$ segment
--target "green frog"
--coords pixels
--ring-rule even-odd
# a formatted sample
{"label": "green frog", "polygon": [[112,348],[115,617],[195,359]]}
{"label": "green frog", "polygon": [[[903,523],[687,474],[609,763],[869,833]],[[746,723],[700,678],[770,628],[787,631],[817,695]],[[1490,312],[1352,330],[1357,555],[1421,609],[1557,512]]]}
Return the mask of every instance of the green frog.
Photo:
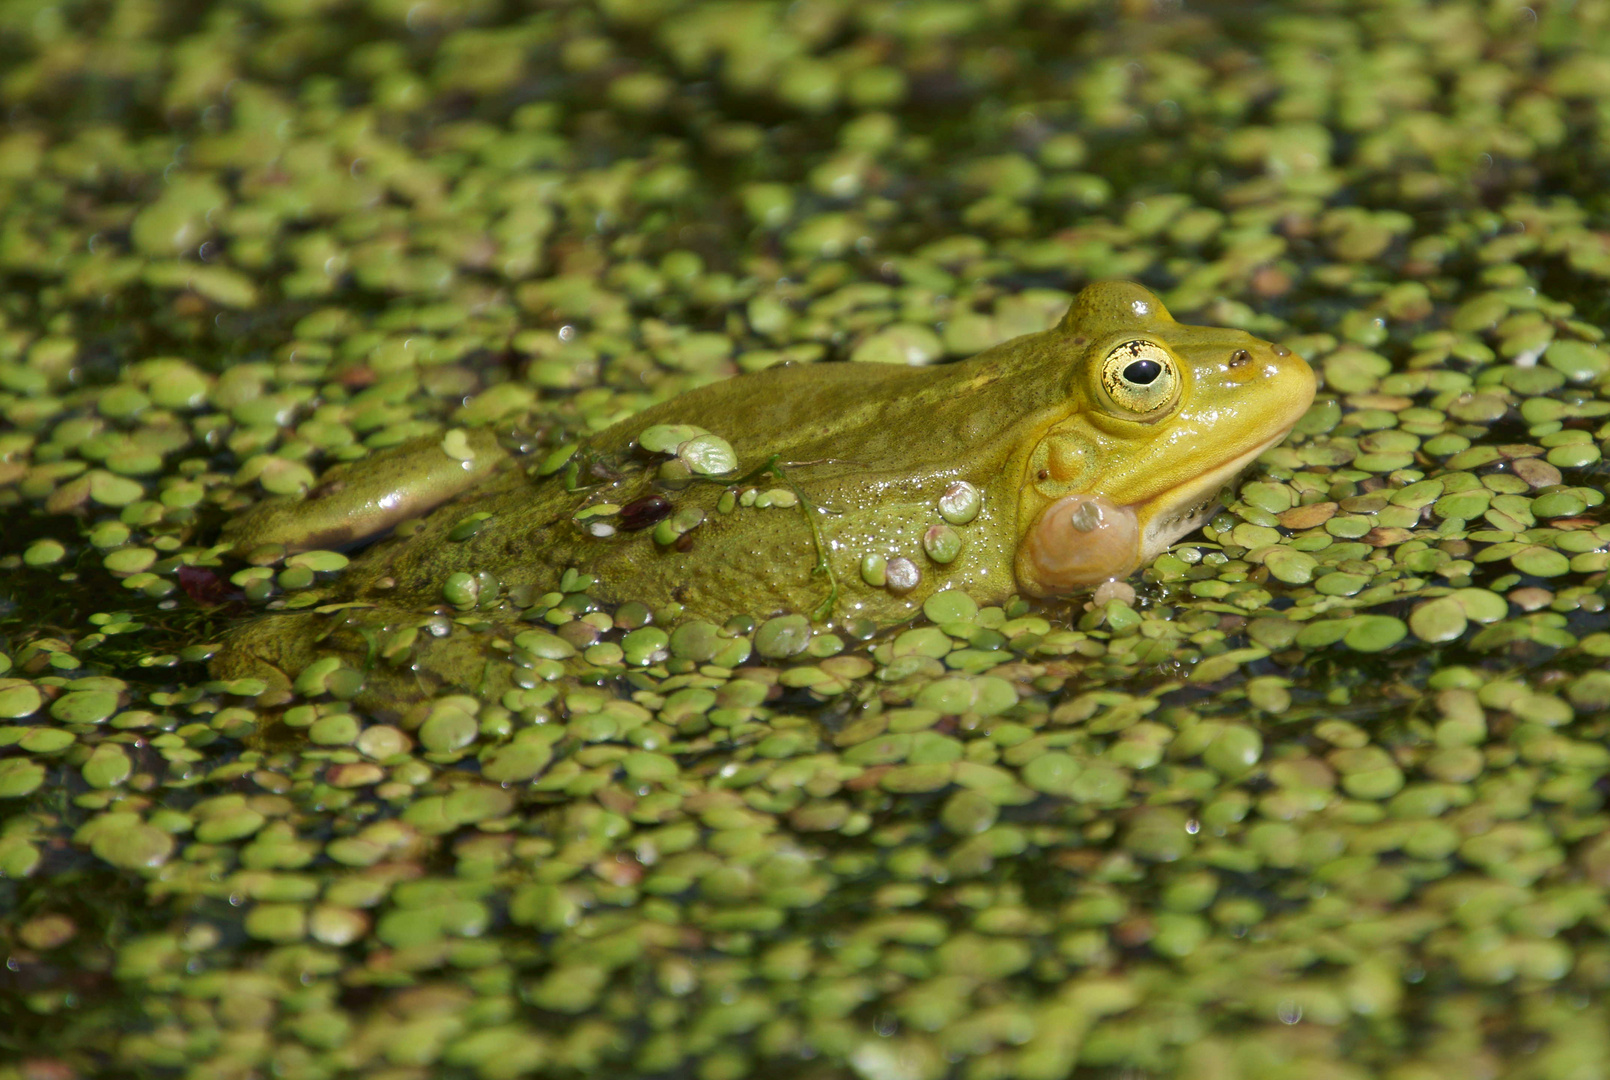
{"label": "green frog", "polygon": [[[1242,331],[1178,324],[1155,295],[1133,282],[1090,284],[1055,327],[995,346],[965,362],[926,367],[841,363],[776,367],[692,390],[541,459],[508,449],[492,431],[456,431],[394,449],[331,473],[305,500],[262,503],[225,528],[238,553],[346,546],[394,530],[356,558],[314,608],[267,616],[231,633],[214,667],[220,676],[260,675],[282,688],[311,659],[331,649],[392,680],[386,693],[428,692],[445,685],[484,689],[492,651],[557,602],[561,585],[588,574],[585,593],[600,604],[639,601],[663,621],[802,614],[820,623],[896,624],[912,617],[935,591],[960,588],[981,604],[1074,594],[1131,573],[1207,520],[1226,485],[1286,435],[1313,399],[1315,376],[1300,356]],[[388,635],[418,628],[407,651],[383,648]]]}

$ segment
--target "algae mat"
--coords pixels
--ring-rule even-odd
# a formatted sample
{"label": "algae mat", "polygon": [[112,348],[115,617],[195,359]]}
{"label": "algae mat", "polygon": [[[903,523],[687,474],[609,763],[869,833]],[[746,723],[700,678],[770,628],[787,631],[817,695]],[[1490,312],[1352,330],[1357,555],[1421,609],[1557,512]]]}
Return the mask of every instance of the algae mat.
{"label": "algae mat", "polygon": [[[647,1077],[905,1080],[1089,1077],[1603,1077],[1610,1066],[1610,843],[1606,829],[1610,537],[1601,456],[1610,432],[1609,3],[1312,2],[1274,5],[911,0],[537,3],[292,0],[205,4],[0,3],[0,751],[0,1077]],[[592,600],[583,574],[553,596],[462,596],[424,631],[476,635],[482,602],[517,607],[540,633],[507,694],[442,696],[388,719],[353,705],[367,673],[325,661],[300,672],[290,708],[258,708],[262,684],[210,679],[205,662],[235,620],[298,604],[345,565],[335,551],[241,564],[216,544],[231,513],[415,435],[490,426],[553,448],[691,386],[779,362],[944,362],[1049,323],[1084,282],[1123,275],[1155,287],[1182,319],[1245,328],[1309,356],[1323,380],[1314,408],[1207,527],[1100,602],[982,607],[948,593],[907,628],[716,626]]]}

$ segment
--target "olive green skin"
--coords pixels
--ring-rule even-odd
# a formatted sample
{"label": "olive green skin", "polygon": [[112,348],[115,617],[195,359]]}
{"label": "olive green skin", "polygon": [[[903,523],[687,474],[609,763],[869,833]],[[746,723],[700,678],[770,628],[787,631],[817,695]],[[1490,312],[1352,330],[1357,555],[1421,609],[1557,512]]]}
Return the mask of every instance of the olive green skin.
{"label": "olive green skin", "polygon": [[[1041,414],[1057,402],[1032,381],[1002,377],[1023,355],[997,352],[966,364],[937,369],[851,364],[777,368],[697,389],[646,411],[591,438],[579,455],[620,478],[571,493],[560,476],[533,479],[513,468],[431,517],[409,538],[384,542],[350,568],[345,585],[359,599],[438,603],[446,575],[490,568],[506,587],[555,588],[564,569],[575,566],[598,579],[588,593],[605,601],[639,600],[656,609],[678,602],[687,616],[723,621],[731,615],[818,611],[832,590],[829,576],[816,570],[817,552],[806,514],[816,515],[840,589],[832,613],[888,623],[908,618],[936,588],[960,586],[995,600],[1011,595],[1017,492],[1009,480]],[[775,460],[784,476],[763,475],[744,485],[697,480],[668,485],[655,479],[661,456],[634,451],[638,433],[657,424],[699,424],[730,440],[742,475]],[[677,510],[696,506],[706,517],[683,541],[686,551],[654,542],[651,528],[596,539],[572,517],[581,506],[604,501],[620,505],[657,493]],[[985,496],[977,519],[956,529],[964,539],[961,554],[945,567],[928,560],[920,541],[925,528],[942,523],[936,498],[954,480],[971,481]],[[859,564],[866,553],[908,557],[923,569],[919,585],[904,596],[863,582]],[[791,488],[815,506],[716,508],[727,490]],[[473,537],[453,543],[445,536],[466,514],[493,514]],[[907,416],[923,416],[921,435],[912,432]],[[597,474],[581,461],[578,482]]]}
{"label": "olive green skin", "polygon": [[[409,535],[388,537],[356,558],[324,600],[362,604],[329,615],[307,612],[268,616],[233,633],[214,668],[219,677],[266,676],[278,687],[323,651],[367,652],[376,636],[436,613],[458,614],[443,598],[443,584],[452,573],[488,571],[498,580],[500,597],[554,591],[572,566],[595,576],[587,594],[606,602],[638,600],[658,612],[680,603],[682,616],[722,622],[732,616],[819,611],[834,589],[826,573],[818,572],[816,547],[803,506],[717,510],[728,484],[692,480],[670,487],[654,479],[664,457],[634,451],[637,434],[654,424],[699,423],[729,438],[744,472],[777,458],[786,478],[812,503],[828,544],[838,586],[833,617],[863,616],[883,625],[909,618],[937,588],[961,584],[985,599],[1011,595],[1016,499],[1002,479],[1019,449],[1012,439],[989,437],[990,418],[1006,410],[1029,415],[1050,404],[1029,381],[994,381],[986,405],[968,387],[978,362],[937,369],[851,364],[777,368],[695,390],[646,411],[589,439],[573,460],[592,459],[621,478],[571,491],[562,473],[533,478],[534,463],[511,456],[494,476],[425,517]],[[652,527],[599,539],[587,534],[573,516],[583,505],[605,501],[623,505],[648,494],[663,494],[677,509],[694,505],[706,513],[681,550],[655,542]],[[447,638],[422,638],[411,659],[422,684],[403,677],[388,693],[397,695],[483,677],[472,635],[456,632]],[[940,518],[936,497],[955,478],[973,482],[985,496],[977,519],[957,529],[964,539],[961,555],[944,568],[926,558],[919,537]],[[921,568],[919,587],[903,595],[867,585],[859,569],[863,552],[905,555]],[[908,410],[926,412],[929,452],[911,464],[908,428],[892,415]],[[390,455],[383,469],[406,471],[410,457],[436,458],[433,439]],[[473,536],[455,542],[447,534],[476,512],[492,515]],[[765,491],[786,485],[765,475],[748,485]],[[512,623],[521,612],[506,607],[501,616]],[[1012,363],[1011,353],[990,365]]]}
{"label": "olive green skin", "polygon": [[[1020,591],[1013,564],[1025,532],[1046,504],[1073,491],[1137,503],[1288,429],[1313,395],[1312,375],[1298,358],[1275,362],[1301,367],[1278,421],[1255,416],[1273,407],[1224,362],[1239,347],[1273,348],[1241,332],[1178,325],[1148,291],[1127,282],[1087,287],[1058,327],[1003,343],[965,362],[929,368],[851,363],[781,367],[695,389],[603,431],[583,442],[567,470],[537,478],[534,460],[503,455],[486,432],[471,436],[479,458],[468,491],[358,556],[323,601],[352,604],[332,614],[288,614],[260,620],[233,635],[214,668],[222,675],[263,674],[263,664],[287,675],[340,640],[369,653],[383,634],[437,614],[460,614],[443,599],[443,584],[452,573],[481,574],[483,613],[511,633],[523,626],[508,594],[530,598],[558,588],[563,572],[573,567],[597,579],[586,591],[601,602],[641,601],[660,614],[713,620],[797,611],[825,621],[863,618],[884,626],[908,619],[938,589],[961,588],[981,604],[997,603]],[[1143,330],[1178,357],[1185,384],[1169,426],[1111,415],[1089,369],[1114,343]],[[729,440],[739,464],[731,476],[668,483],[658,477],[665,456],[642,452],[636,440],[647,428],[667,424],[695,424]],[[652,494],[705,516],[677,545],[655,542],[652,527],[596,538],[574,516],[597,502],[623,505]],[[456,633],[414,646],[410,685],[471,684],[483,677],[476,649]],[[943,565],[924,552],[922,536],[943,524],[937,498],[954,481],[968,481],[983,495],[976,519],[952,526],[961,539],[960,553]],[[365,470],[368,490],[419,481],[445,459],[432,440],[391,452]],[[864,581],[861,566],[864,555],[907,558],[921,571],[917,586],[902,593]],[[794,490],[803,500],[800,506],[717,508],[723,495],[746,488]],[[295,537],[248,516],[232,530],[239,550]],[[337,490],[299,512],[329,517],[344,496]],[[448,535],[472,514],[490,514],[473,535],[456,541]],[[738,480],[770,464],[782,473]]]}

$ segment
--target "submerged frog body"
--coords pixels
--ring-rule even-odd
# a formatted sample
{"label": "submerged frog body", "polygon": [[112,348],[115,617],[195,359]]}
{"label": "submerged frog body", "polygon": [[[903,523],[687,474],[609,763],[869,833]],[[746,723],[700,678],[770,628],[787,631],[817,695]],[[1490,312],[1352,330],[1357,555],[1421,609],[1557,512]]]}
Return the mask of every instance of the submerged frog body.
{"label": "submerged frog body", "polygon": [[[640,601],[657,611],[712,620],[795,612],[823,621],[865,618],[883,626],[905,620],[938,589],[961,588],[981,603],[1066,594],[1129,574],[1207,519],[1223,487],[1290,430],[1312,400],[1315,377],[1300,356],[1239,331],[1179,324],[1152,293],[1130,282],[1086,287],[1056,327],[1003,343],[965,362],[933,367],[839,364],[774,368],[691,391],[590,437],[550,476],[482,431],[402,447],[338,472],[302,503],[264,504],[231,525],[237,552],[277,543],[294,550],[353,542],[407,521],[407,526],[359,556],[323,600],[329,608],[262,618],[232,635],[215,666],[223,675],[294,673],[326,645],[371,658],[385,636],[478,606],[481,623],[522,625],[519,604],[558,588],[567,568],[594,576],[587,593],[603,602]],[[476,634],[419,637],[393,673],[422,686],[475,686],[487,664]]]}

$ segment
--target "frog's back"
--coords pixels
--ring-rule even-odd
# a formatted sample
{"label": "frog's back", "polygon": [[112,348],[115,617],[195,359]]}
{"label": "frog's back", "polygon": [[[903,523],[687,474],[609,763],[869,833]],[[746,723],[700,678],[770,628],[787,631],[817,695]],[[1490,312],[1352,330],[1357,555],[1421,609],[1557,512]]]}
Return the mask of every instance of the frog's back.
{"label": "frog's back", "polygon": [[[964,555],[953,576],[978,583],[1004,574],[1008,591],[1010,555],[981,536],[1010,533],[1018,461],[1044,409],[1066,407],[1059,387],[1044,391],[1007,376],[1021,369],[1024,342],[1048,349],[1039,334],[958,364],[930,368],[844,363],[780,367],[697,389],[635,415],[585,441],[570,485],[560,476],[533,478],[517,470],[446,512],[428,519],[408,538],[384,542],[349,575],[361,597],[435,597],[448,574],[495,567],[504,585],[551,589],[567,567],[583,568],[599,579],[597,595],[612,600],[641,599],[653,606],[673,600],[702,615],[811,610],[830,587],[817,566],[817,528],[841,579],[854,578],[863,553],[922,555],[920,547],[904,553],[888,538],[895,530],[917,536],[947,483],[965,479],[986,493],[978,543]],[[635,449],[639,435],[654,425],[697,425],[730,441],[740,477],[773,466],[746,486],[787,489],[815,508],[720,510],[718,504],[730,485],[695,481],[670,487],[656,480],[655,461]],[[580,523],[576,513],[589,504],[627,506],[644,499],[660,500],[659,522],[676,510],[703,515],[698,527],[680,544],[659,544],[620,513]],[[897,619],[915,609],[934,583],[926,580],[909,598],[878,589],[854,606],[877,619]],[[493,516],[487,527],[466,540],[449,539],[458,521],[479,511]]]}
{"label": "frog's back", "polygon": [[657,424],[698,424],[730,441],[742,469],[757,466],[775,454],[783,461],[823,462],[828,476],[837,466],[860,475],[893,469],[921,471],[923,462],[956,464],[980,452],[980,446],[1012,442],[1011,428],[1032,426],[1043,409],[1065,407],[1064,380],[1007,378],[1020,372],[1026,355],[1032,360],[1037,353],[1055,370],[1056,330],[1015,339],[962,362],[928,367],[848,362],[782,366],[701,387],[643,411],[599,433],[589,443],[605,453],[626,453],[642,430]]}

